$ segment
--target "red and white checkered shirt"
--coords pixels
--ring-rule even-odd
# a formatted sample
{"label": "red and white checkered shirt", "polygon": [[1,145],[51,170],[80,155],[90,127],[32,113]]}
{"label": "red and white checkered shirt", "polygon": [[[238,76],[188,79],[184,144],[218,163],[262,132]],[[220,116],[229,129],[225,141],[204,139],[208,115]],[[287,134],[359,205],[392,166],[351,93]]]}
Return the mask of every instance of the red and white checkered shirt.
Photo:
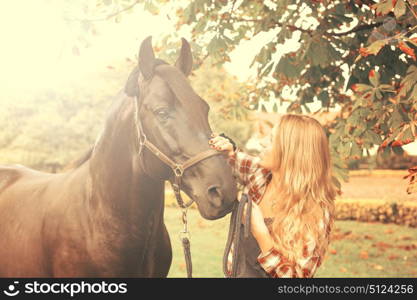
{"label": "red and white checkered shirt", "polygon": [[[316,246],[314,241],[311,237],[305,244],[303,250],[303,256],[294,261],[290,261],[280,253],[280,251],[274,247],[264,254],[260,254],[257,259],[261,267],[272,277],[312,277],[321,263],[321,257],[316,252]],[[237,149],[229,159],[229,164],[231,165],[234,175],[243,186],[243,192],[249,195],[250,199],[258,205],[261,201],[266,188],[272,177],[271,171],[260,166],[260,158],[251,156]],[[328,211],[324,211],[323,218],[320,224],[327,239],[330,233],[330,217]],[[231,269],[233,253],[233,244],[228,255],[228,273],[231,274]],[[271,227],[268,227],[272,235]]]}

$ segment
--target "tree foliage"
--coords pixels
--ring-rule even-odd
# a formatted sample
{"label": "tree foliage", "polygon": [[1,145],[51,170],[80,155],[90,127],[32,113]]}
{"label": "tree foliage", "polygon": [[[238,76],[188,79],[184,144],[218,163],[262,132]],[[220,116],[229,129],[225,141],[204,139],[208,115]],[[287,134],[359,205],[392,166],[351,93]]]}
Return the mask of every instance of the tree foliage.
{"label": "tree foliage", "polygon": [[[81,81],[62,87],[52,87],[39,91],[32,91],[24,89],[11,95],[2,94],[0,109],[0,152],[1,164],[20,164],[46,171],[59,171],[70,162],[76,159],[92,146],[104,125],[107,110],[118,93],[124,86],[130,72],[136,64],[130,60],[116,63],[92,76],[91,75]],[[190,83],[199,95],[209,103],[210,107],[209,117],[213,130],[217,132],[225,132],[236,140],[240,146],[244,145],[249,137],[251,128],[246,119],[247,109],[242,106],[240,101],[243,97],[244,85],[239,83],[229,74],[221,68],[213,67],[208,60],[190,78]],[[176,58],[175,54],[169,55],[161,48],[157,56],[166,59],[168,63],[173,64]]]}
{"label": "tree foliage", "polygon": [[62,87],[57,86],[35,91],[22,87],[22,90],[7,95],[3,92],[0,107],[0,152],[1,164],[20,164],[46,171],[59,171],[67,164],[78,157],[91,147],[104,123],[105,113],[118,91],[123,88],[129,70],[124,65],[123,71],[109,70],[99,72],[97,77],[89,77],[84,81]]}
{"label": "tree foliage", "polygon": [[[401,152],[400,147],[415,140],[417,120],[417,68],[415,51],[417,47],[417,0],[386,0],[382,1],[342,0],[329,1],[325,0],[237,1],[227,1],[193,0],[186,7],[177,9],[178,28],[190,28],[195,43],[220,64],[229,61],[229,53],[243,41],[262,33],[271,35],[271,40],[265,43],[252,62],[258,72],[258,88],[254,91],[257,101],[263,98],[267,100],[272,96],[283,99],[283,88],[289,88],[296,93],[297,99],[288,107],[288,111],[301,112],[308,109],[307,104],[319,99],[324,109],[341,107],[342,112],[348,112],[347,117],[338,119],[331,131],[330,139],[335,168],[340,178],[344,176],[342,171],[348,159],[359,159],[375,145],[388,156],[391,151]],[[297,47],[289,49],[285,47],[289,40],[295,40]]]}
{"label": "tree foliage", "polygon": [[[94,18],[81,18],[79,23],[86,32],[95,34],[94,21],[111,20],[118,22],[125,12],[134,13],[133,7],[140,6],[153,14],[158,14],[168,5],[176,14],[177,29],[189,31],[192,37],[192,46],[196,59],[196,68],[202,66],[206,57],[215,64],[221,65],[230,60],[229,54],[244,41],[259,35],[266,35],[271,37],[254,56],[252,63],[258,74],[256,86],[239,91],[239,96],[223,103],[230,108],[223,109],[224,114],[238,111],[241,103],[246,107],[256,106],[260,100],[267,101],[273,98],[289,102],[283,91],[289,89],[297,96],[288,107],[289,112],[309,111],[308,104],[318,100],[324,110],[341,109],[340,117],[328,128],[335,170],[340,179],[345,177],[346,162],[352,159],[359,159],[376,146],[388,157],[393,152],[402,153],[401,146],[415,140],[417,120],[417,66],[415,53],[417,46],[417,0],[305,0],[265,0],[203,0],[181,1],[153,0],[96,0],[89,10],[96,14]],[[178,49],[178,44],[171,48],[172,40],[179,40],[177,36],[168,36],[159,44],[170,49]],[[209,93],[208,97],[214,97],[215,93]],[[173,50],[165,55],[174,55]]]}

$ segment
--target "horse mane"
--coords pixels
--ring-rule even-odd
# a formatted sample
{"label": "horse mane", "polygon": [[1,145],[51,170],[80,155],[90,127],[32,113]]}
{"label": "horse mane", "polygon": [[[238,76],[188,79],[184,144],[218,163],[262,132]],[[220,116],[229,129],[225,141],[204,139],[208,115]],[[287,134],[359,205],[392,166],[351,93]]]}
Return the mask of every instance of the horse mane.
{"label": "horse mane", "polygon": [[89,160],[93,152],[94,147],[92,145],[88,150],[84,152],[81,156],[73,161],[72,161],[64,167],[64,171],[65,170],[75,169],[81,166],[87,161]]}

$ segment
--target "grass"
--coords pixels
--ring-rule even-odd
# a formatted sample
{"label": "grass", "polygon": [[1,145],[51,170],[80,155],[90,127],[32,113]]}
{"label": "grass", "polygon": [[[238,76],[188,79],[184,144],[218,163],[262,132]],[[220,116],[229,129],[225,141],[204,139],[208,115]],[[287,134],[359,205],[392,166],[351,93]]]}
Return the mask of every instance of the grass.
{"label": "grass", "polygon": [[402,170],[382,169],[376,169],[372,170],[362,169],[360,170],[350,170],[349,173],[350,176],[404,176],[408,174],[408,170]]}
{"label": "grass", "polygon": [[[363,223],[351,221],[337,221],[333,233],[333,237],[326,257],[323,264],[318,270],[315,277],[417,277],[417,229],[390,224],[370,223]],[[188,211],[189,229],[191,233],[191,249],[193,265],[193,277],[223,277],[222,266],[222,257],[228,231],[229,221],[229,215],[222,219],[214,221],[204,220],[194,208]],[[181,220],[181,210],[177,208],[167,207],[165,213],[165,222],[170,234],[173,251],[173,260],[168,277],[186,277],[185,265],[181,243],[178,237],[178,232],[182,229]]]}

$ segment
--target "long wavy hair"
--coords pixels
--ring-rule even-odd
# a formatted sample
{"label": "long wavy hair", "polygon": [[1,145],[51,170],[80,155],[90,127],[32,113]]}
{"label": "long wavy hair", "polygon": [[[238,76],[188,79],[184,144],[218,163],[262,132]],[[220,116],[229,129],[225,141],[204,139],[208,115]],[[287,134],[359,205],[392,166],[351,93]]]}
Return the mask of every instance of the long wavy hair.
{"label": "long wavy hair", "polygon": [[273,195],[272,210],[275,217],[272,227],[274,233],[273,237],[276,245],[288,259],[295,260],[303,257],[304,245],[314,243],[316,256],[322,257],[326,251],[329,241],[328,237],[329,227],[324,225],[322,221],[326,213],[329,219],[329,226],[332,226],[334,210],[334,201],[337,191],[332,179],[332,167],[328,141],[325,131],[319,122],[313,118],[303,115],[287,114],[280,117],[274,128],[275,132],[272,142],[272,182]]}

